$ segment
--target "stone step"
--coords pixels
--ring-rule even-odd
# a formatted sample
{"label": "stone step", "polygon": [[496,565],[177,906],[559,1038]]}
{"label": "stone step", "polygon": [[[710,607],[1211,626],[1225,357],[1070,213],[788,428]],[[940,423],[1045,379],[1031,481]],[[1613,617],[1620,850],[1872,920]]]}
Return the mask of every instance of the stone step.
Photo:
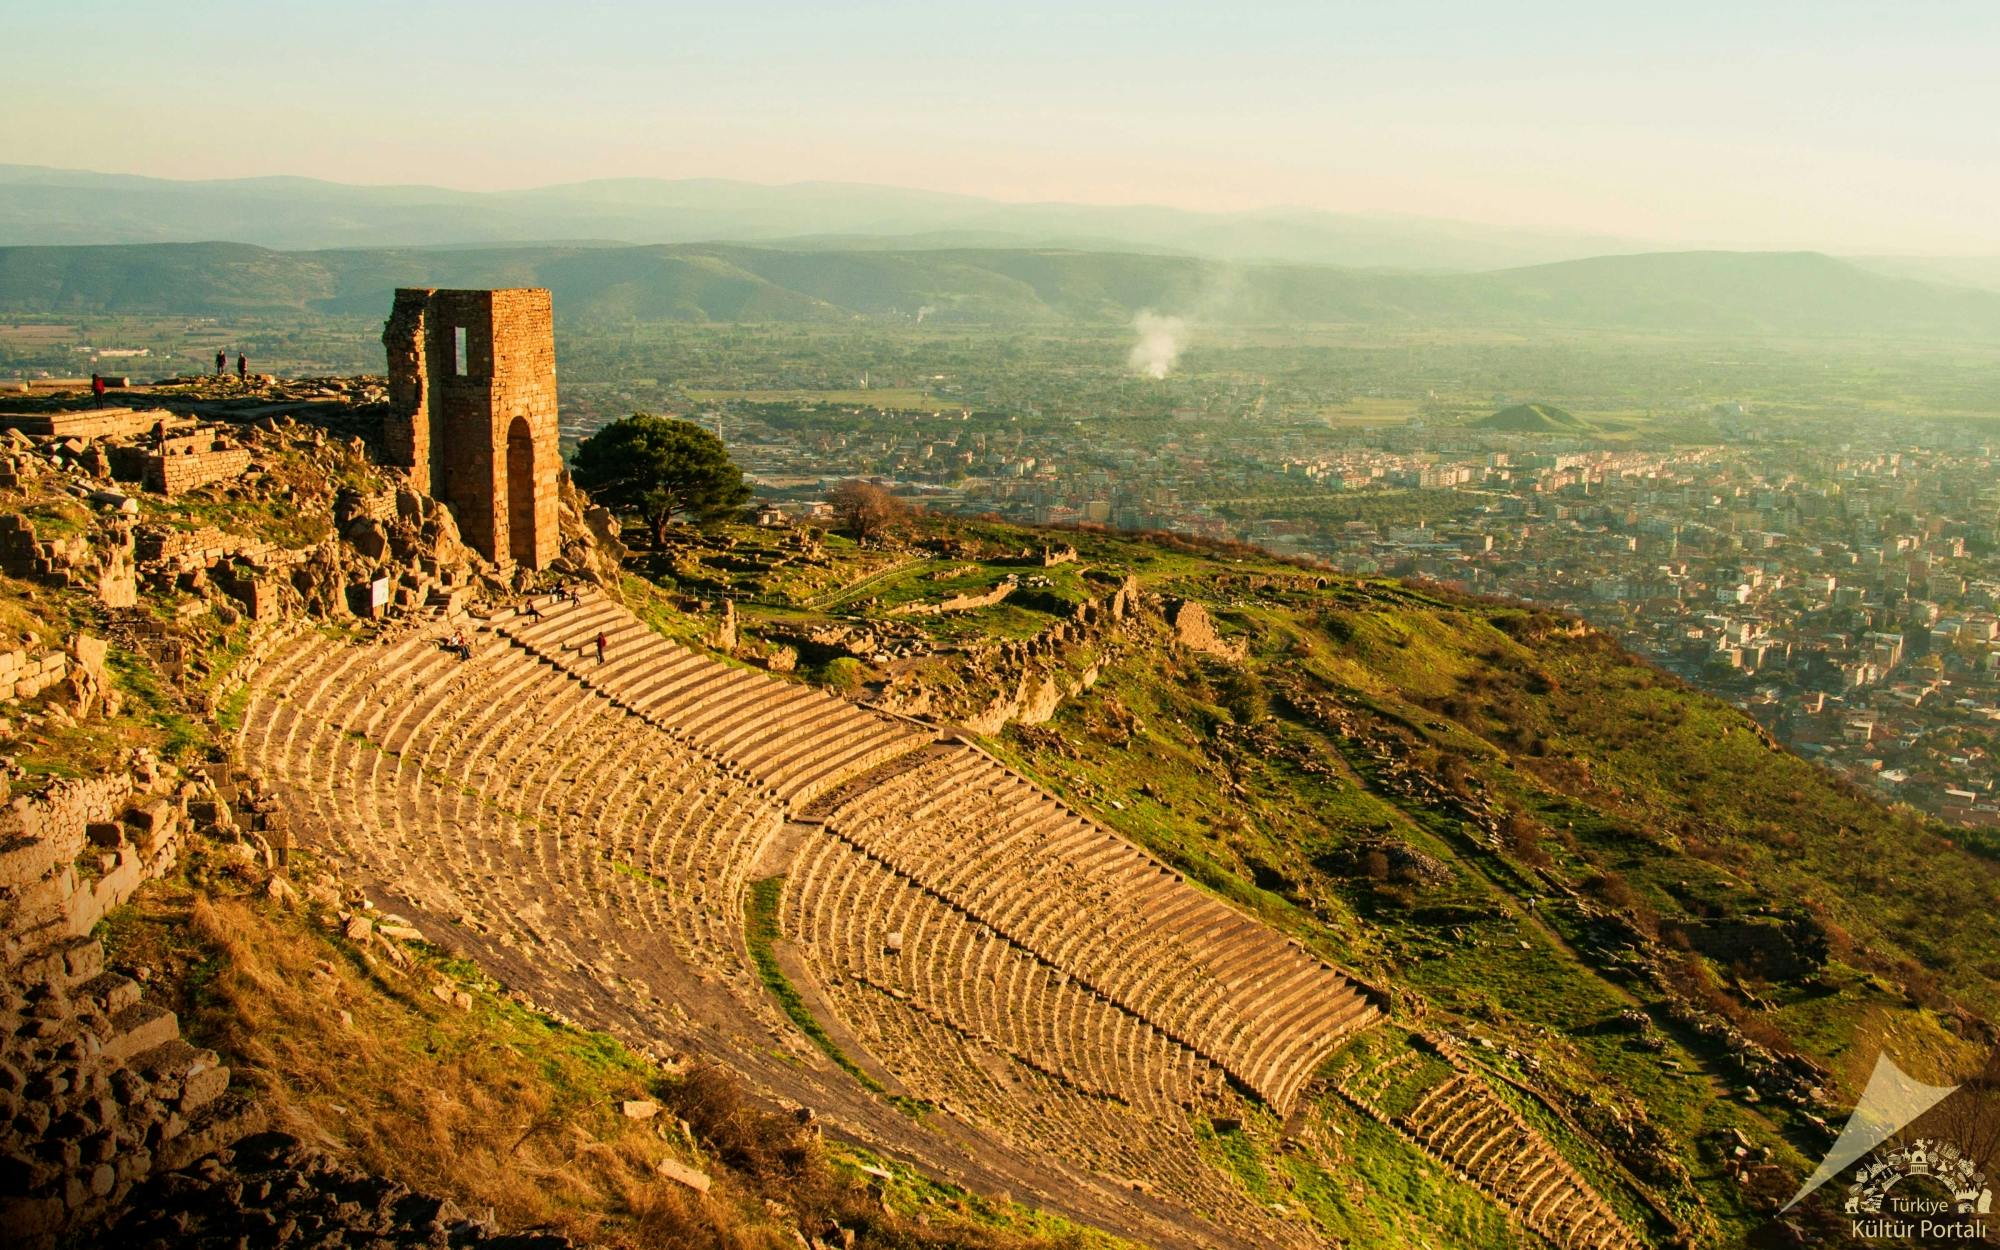
{"label": "stone step", "polygon": [[179,1038],[179,1026],[175,1014],[167,1009],[141,1001],[110,1014],[111,1034],[104,1039],[102,1053],[107,1060],[123,1061],[161,1044]]}

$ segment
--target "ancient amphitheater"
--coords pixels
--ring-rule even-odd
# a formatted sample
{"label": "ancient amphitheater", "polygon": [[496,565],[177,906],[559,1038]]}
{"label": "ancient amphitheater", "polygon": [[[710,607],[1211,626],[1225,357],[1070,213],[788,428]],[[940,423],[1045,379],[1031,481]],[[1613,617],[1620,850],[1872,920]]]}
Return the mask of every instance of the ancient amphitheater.
{"label": "ancient amphitheater", "polygon": [[[671,643],[607,596],[456,622],[474,638],[470,660],[443,649],[441,621],[370,642],[309,628],[284,636],[255,668],[239,746],[286,803],[295,830],[369,885],[372,898],[458,945],[537,1004],[648,1049],[720,1058],[770,1095],[809,1105],[835,1129],[986,1192],[1006,1192],[1161,1245],[1317,1244],[1297,1208],[1253,1203],[1204,1137],[1220,1122],[1272,1138],[1326,1095],[1376,1115],[1366,1073],[1315,1083],[1329,1056],[1382,1017],[1377,996],[1299,946],[1231,909],[968,742]],[[1637,1245],[1593,1190],[1476,1078],[1460,1072],[1428,1092],[1411,1114],[1381,1118],[1495,1196],[1526,1227],[1562,1247]],[[765,988],[745,937],[751,883],[775,880],[780,937],[773,955],[849,1067],[810,1042]]]}

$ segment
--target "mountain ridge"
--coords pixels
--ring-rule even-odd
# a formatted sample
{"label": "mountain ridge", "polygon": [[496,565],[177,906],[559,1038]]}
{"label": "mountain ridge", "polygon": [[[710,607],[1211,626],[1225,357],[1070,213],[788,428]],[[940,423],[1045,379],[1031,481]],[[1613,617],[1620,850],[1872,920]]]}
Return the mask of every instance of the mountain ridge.
{"label": "mountain ridge", "polygon": [[1231,264],[1187,256],[1059,249],[981,248],[807,250],[739,244],[621,246],[591,243],[412,249],[368,248],[286,252],[238,242],[0,248],[0,308],[24,315],[158,314],[212,315],[255,311],[377,315],[397,286],[550,287],[564,320],[807,321],[915,317],[972,324],[1119,323],[1146,309],[1215,324],[1344,324],[1417,328],[1613,329],[1668,333],[2000,339],[2000,294],[1877,273],[1819,253],[1680,252],[1588,258],[1479,274],[1437,275],[1297,265]]}
{"label": "mountain ridge", "polygon": [[484,192],[406,184],[371,187],[287,175],[215,180],[177,180],[0,164],[0,245],[195,242],[218,237],[278,248],[525,242],[553,238],[598,237],[625,243],[751,242],[846,233],[877,237],[959,232],[1004,236],[1019,246],[1041,247],[1108,240],[1120,246],[1231,259],[1455,270],[1492,268],[1643,248],[1642,244],[1601,234],[1531,229],[1401,215],[1340,213],[1284,207],[1229,213],[1202,212],[1161,205],[1085,205],[1053,201],[1013,202],[954,193],[846,182],[812,181],[775,185],[725,179],[606,178],[544,187]]}

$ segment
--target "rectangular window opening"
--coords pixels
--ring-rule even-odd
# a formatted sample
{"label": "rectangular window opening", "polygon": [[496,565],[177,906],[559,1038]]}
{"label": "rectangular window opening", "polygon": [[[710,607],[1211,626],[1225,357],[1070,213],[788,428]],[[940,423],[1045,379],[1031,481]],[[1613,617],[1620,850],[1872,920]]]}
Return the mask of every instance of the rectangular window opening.
{"label": "rectangular window opening", "polygon": [[463,326],[454,327],[454,376],[463,377],[469,376],[468,343],[468,328]]}

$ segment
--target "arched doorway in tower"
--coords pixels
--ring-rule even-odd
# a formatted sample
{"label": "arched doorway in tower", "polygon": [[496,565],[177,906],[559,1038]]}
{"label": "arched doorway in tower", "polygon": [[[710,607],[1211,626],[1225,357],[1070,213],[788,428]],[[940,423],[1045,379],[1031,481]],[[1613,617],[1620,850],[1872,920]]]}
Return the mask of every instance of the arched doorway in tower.
{"label": "arched doorway in tower", "polygon": [[534,566],[537,555],[535,453],[534,441],[526,419],[516,416],[510,425],[507,438],[507,511],[510,555],[517,561]]}

